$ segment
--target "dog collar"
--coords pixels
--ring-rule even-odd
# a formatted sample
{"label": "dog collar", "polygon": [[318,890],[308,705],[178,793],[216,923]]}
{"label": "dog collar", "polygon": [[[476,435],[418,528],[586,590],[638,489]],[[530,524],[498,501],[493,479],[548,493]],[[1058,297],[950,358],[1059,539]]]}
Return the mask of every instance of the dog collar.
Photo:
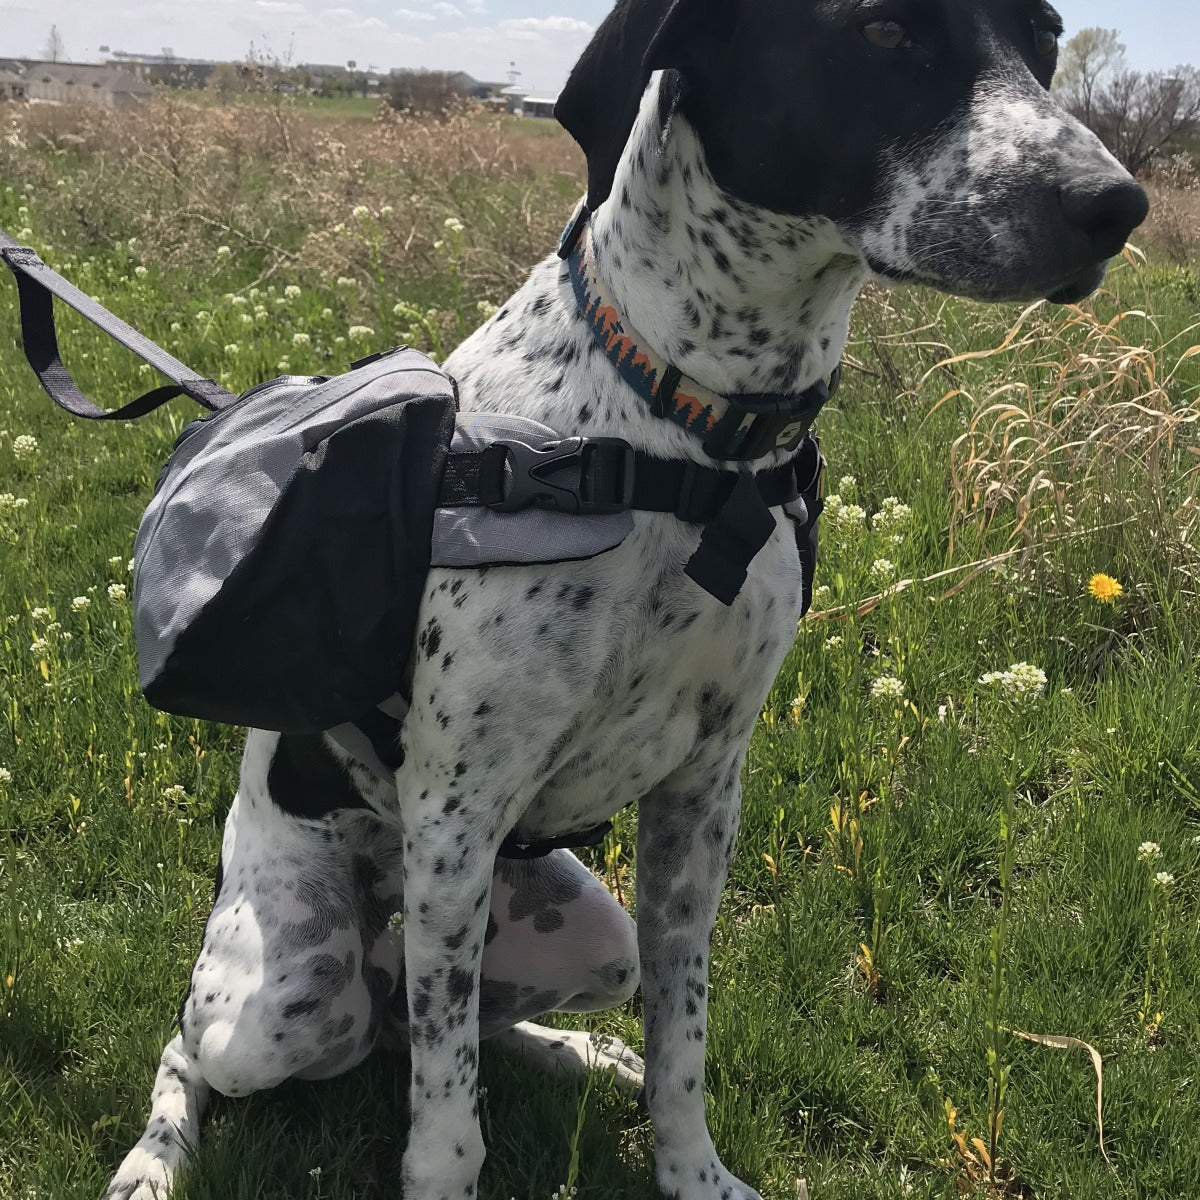
{"label": "dog collar", "polygon": [[793,451],[798,447],[840,382],[840,363],[830,377],[797,394],[740,394],[723,396],[702,386],[650,349],[619,311],[594,266],[589,209],[586,203],[579,208],[564,231],[557,254],[567,262],[578,307],[596,341],[626,383],[646,402],[654,416],[671,421],[700,439],[706,452],[714,459],[740,461],[753,459],[775,450]]}

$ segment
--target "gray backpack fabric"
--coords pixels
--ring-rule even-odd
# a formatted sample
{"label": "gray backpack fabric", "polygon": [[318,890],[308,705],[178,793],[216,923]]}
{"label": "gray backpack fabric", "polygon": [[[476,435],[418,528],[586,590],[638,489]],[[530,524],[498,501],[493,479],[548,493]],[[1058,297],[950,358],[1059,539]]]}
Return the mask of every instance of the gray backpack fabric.
{"label": "gray backpack fabric", "polygon": [[542,425],[519,418],[457,413],[452,381],[424,355],[405,347],[361,364],[347,374],[330,378],[283,377],[258,386],[218,412],[190,424],[180,436],[138,530],[135,546],[134,608],[141,688],[151,703],[167,712],[294,733],[315,732],[353,720],[396,693],[410,652],[429,566],[469,567],[591,557],[618,544],[632,527],[632,513],[572,515],[535,508],[500,514],[477,504],[439,508],[446,460],[513,437],[540,445],[558,436]]}

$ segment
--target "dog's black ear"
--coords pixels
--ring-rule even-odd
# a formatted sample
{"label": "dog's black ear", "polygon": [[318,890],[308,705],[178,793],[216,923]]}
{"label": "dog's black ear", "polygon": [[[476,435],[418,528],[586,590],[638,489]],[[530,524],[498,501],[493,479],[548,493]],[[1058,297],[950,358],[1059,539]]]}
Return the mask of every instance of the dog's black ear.
{"label": "dog's black ear", "polygon": [[582,147],[588,162],[588,205],[593,211],[608,197],[620,158],[636,119],[642,97],[652,72],[662,69],[680,70],[686,86],[689,67],[719,53],[723,32],[731,28],[738,0],[618,0],[575,66],[555,107],[555,116]]}

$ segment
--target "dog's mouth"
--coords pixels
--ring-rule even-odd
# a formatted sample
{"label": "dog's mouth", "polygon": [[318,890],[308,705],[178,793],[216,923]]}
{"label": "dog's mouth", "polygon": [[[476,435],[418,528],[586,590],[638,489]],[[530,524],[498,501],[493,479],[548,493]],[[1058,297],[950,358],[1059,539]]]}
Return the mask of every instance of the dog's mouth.
{"label": "dog's mouth", "polygon": [[1046,293],[1046,299],[1055,304],[1076,304],[1096,290],[1100,285],[1106,275],[1109,259],[1093,266],[1054,290]]}
{"label": "dog's mouth", "polygon": [[878,280],[888,285],[914,284],[927,286],[970,299],[991,303],[1028,301],[1043,298],[1054,304],[1076,304],[1095,291],[1103,281],[1110,259],[1092,264],[1067,276],[1047,281],[1040,281],[1027,278],[1009,281],[993,278],[977,278],[949,279],[909,268],[898,268],[867,255],[867,264]]}

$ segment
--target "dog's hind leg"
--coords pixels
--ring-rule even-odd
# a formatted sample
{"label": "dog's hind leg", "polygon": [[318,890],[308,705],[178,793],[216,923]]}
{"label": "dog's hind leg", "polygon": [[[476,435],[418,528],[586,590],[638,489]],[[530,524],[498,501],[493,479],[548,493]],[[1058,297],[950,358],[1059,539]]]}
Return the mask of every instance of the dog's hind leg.
{"label": "dog's hind leg", "polygon": [[345,800],[346,780],[319,752],[320,747],[252,730],[243,759],[240,788],[225,825],[214,905],[180,1016],[180,1035],[164,1050],[148,1128],[111,1183],[105,1200],[165,1200],[183,1159],[198,1143],[200,1109],[210,1087],[228,1096],[244,1096],[295,1077],[324,1079],[355,1067],[373,1048],[401,973],[399,940],[391,937],[387,919],[399,906],[402,886],[399,833],[365,809],[343,808],[320,818],[302,815],[300,789],[325,790]]}
{"label": "dog's hind leg", "polygon": [[494,877],[489,921],[482,971],[480,1013],[481,1035],[546,1069],[578,1076],[591,1069],[610,1074],[618,1087],[636,1094],[642,1087],[642,1061],[618,1038],[542,1027],[527,1019],[549,1011],[590,1012],[616,1007],[631,998],[639,983],[636,925],[607,889],[567,850],[558,850],[532,861],[498,860]]}
{"label": "dog's hind leg", "polygon": [[152,1094],[150,1118],[141,1139],[125,1158],[103,1196],[103,1200],[167,1200],[178,1172],[198,1140],[200,1122],[210,1091],[193,1060],[184,1052],[182,1035],[177,1035],[164,1049]]}

